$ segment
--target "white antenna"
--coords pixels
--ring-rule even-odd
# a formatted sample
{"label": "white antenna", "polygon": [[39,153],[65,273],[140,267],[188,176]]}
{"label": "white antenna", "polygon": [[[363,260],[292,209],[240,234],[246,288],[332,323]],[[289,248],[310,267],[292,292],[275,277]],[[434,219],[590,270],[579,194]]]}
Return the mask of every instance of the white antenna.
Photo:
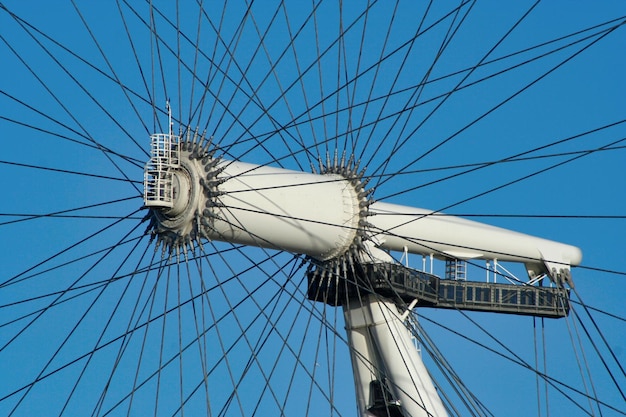
{"label": "white antenna", "polygon": [[173,130],[172,115],[170,103],[168,98],[168,100],[166,100],[166,109],[168,113],[168,126],[170,138],[172,136]]}

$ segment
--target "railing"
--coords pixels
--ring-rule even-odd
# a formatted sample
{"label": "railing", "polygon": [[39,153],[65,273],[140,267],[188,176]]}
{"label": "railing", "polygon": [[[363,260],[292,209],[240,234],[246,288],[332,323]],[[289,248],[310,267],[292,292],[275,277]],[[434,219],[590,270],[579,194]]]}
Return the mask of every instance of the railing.
{"label": "railing", "polygon": [[180,166],[179,151],[179,137],[171,134],[159,133],[151,135],[151,157],[144,170],[144,204],[149,207],[171,208],[174,204],[173,175],[172,170]]}
{"label": "railing", "polygon": [[417,299],[417,306],[493,312],[556,318],[568,316],[569,310],[569,291],[563,288],[522,285],[489,283],[472,281],[442,279],[434,275],[408,268],[398,264],[380,263],[361,265],[362,270],[358,273],[358,277],[347,277],[347,280],[341,280],[334,276],[322,281],[322,275],[315,271],[309,273],[309,298],[318,301],[322,301],[332,305],[338,305],[348,297],[358,296],[359,292],[373,291],[386,297],[400,299],[408,304]]}
{"label": "railing", "polygon": [[566,317],[569,312],[569,291],[563,288],[478,282],[474,281],[441,279],[434,275],[412,269],[396,264],[369,264],[364,269],[376,291],[384,295],[400,297],[408,303],[414,299],[418,299],[418,305],[441,308],[496,312],[547,317]]}

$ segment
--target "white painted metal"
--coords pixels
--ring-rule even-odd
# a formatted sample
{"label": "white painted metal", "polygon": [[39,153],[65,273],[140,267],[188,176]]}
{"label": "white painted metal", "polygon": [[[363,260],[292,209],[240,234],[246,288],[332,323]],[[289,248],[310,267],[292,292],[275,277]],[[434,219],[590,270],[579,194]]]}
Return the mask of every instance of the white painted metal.
{"label": "white painted metal", "polygon": [[428,210],[379,202],[375,202],[369,209],[375,215],[368,217],[368,222],[373,224],[382,248],[401,252],[406,246],[410,252],[444,258],[446,255],[462,259],[479,259],[520,262],[525,264],[531,276],[549,272],[547,264],[559,269],[569,270],[569,266],[580,264],[582,257],[581,251],[576,247],[476,222],[456,217],[439,215]]}
{"label": "white painted metal", "polygon": [[357,398],[360,416],[372,416],[366,412],[370,405],[370,381],[386,377],[389,382],[388,386],[394,399],[398,399],[405,415],[414,417],[431,416],[437,417],[448,416],[419,354],[412,342],[411,335],[403,323],[402,317],[393,302],[378,300],[374,294],[360,299],[351,300],[344,308],[344,315],[350,343],[353,348],[351,354]]}
{"label": "white painted metal", "polygon": [[[218,162],[216,169],[219,195],[208,197],[200,185],[206,174],[199,158],[187,158],[173,174],[172,185],[178,190],[170,206],[156,214],[160,228],[171,235],[188,235],[194,227],[194,219],[200,216],[210,216],[209,237],[216,240],[277,249],[309,255],[320,260],[329,260],[341,255],[351,247],[360,231],[366,228],[368,238],[359,254],[361,262],[393,262],[386,250],[427,255],[432,257],[479,258],[493,260],[495,269],[495,259],[525,263],[531,276],[558,269],[569,271],[569,265],[580,263],[581,255],[579,248],[450,216],[431,215],[428,210],[377,202],[366,208],[354,182],[339,175],[319,175],[229,161]],[[403,411],[410,416],[445,416],[446,412],[398,311],[393,301],[378,300],[374,294],[358,299],[353,299],[343,306],[350,343],[359,409],[362,416],[366,416],[370,400],[370,383],[374,380],[387,379],[394,398],[400,401]]]}
{"label": "white painted metal", "polygon": [[161,133],[151,135],[151,157],[144,170],[144,202],[146,206],[158,208],[169,208],[173,207],[175,198],[174,194],[173,173],[179,166],[179,156],[178,151],[179,141],[179,137],[170,133],[165,135]]}
{"label": "white painted metal", "polygon": [[[215,207],[217,218],[211,238],[249,245],[273,248],[309,255],[321,260],[330,259],[344,252],[353,241],[359,226],[359,197],[352,184],[338,175],[320,175],[230,161],[223,161],[218,165],[225,168],[220,177],[224,181],[220,186],[222,207]],[[380,202],[375,202],[369,209],[368,222],[372,225],[373,239],[382,249],[433,256],[440,258],[479,259],[521,262],[525,264],[531,277],[562,270],[569,272],[569,267],[580,263],[582,257],[580,249],[572,246],[452,216],[439,215],[429,210]]]}
{"label": "white painted metal", "polygon": [[227,167],[220,176],[225,181],[219,188],[223,194],[220,198],[221,207],[216,207],[217,214],[211,238],[249,245],[273,248],[309,255],[321,260],[331,259],[345,252],[353,241],[357,231],[359,218],[359,197],[351,183],[339,175],[318,175],[238,162],[225,161],[218,165]]}

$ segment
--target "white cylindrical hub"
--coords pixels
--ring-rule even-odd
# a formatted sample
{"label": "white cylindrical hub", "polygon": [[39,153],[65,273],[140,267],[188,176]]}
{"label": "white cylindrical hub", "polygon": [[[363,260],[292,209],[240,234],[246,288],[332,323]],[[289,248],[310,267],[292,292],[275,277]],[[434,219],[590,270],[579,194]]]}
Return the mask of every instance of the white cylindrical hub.
{"label": "white cylindrical hub", "polygon": [[222,194],[219,198],[220,206],[214,208],[216,216],[210,238],[237,243],[283,250],[304,254],[323,260],[331,259],[345,252],[352,243],[359,227],[359,197],[353,185],[340,175],[318,175],[224,160],[219,166],[226,166],[220,178],[225,181],[218,187]]}

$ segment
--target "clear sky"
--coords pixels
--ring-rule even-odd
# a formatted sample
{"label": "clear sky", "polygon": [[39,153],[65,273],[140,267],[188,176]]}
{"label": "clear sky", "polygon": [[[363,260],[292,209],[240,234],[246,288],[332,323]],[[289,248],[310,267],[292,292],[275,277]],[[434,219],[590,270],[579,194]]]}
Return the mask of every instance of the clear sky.
{"label": "clear sky", "polygon": [[[149,134],[167,130],[166,101],[171,103],[175,129],[205,131],[223,158],[306,171],[336,150],[358,158],[377,200],[440,211],[574,245],[582,249],[583,263],[572,271],[576,289],[570,318],[543,321],[524,317],[419,308],[420,324],[469,389],[494,416],[625,415],[626,361],[625,284],[626,170],[626,3],[619,1],[587,2],[438,2],[430,7],[419,2],[353,2],[340,8],[336,2],[227,2],[62,2],[10,0],[0,3],[0,175],[4,177],[0,214],[0,413],[4,415],[179,415],[181,401],[188,416],[205,413],[209,403],[213,415],[297,415],[355,415],[354,393],[341,311],[305,301],[306,279],[300,256],[206,241],[202,261],[191,254],[164,260],[143,235],[148,225],[142,205],[143,167],[149,156]],[[469,414],[422,346],[425,361],[462,416]],[[470,280],[485,280],[482,265],[470,269]],[[523,362],[549,376],[548,383],[518,364]],[[506,265],[517,278],[527,279],[522,265]],[[423,259],[412,255],[408,264],[419,269]]]}

